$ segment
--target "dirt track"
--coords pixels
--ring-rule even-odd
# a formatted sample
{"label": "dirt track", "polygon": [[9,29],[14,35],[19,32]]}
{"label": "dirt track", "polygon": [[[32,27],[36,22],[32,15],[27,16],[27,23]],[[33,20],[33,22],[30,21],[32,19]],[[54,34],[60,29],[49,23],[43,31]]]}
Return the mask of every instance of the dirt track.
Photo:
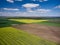
{"label": "dirt track", "polygon": [[60,28],[59,27],[49,26],[38,24],[24,24],[20,25],[13,25],[14,28],[20,29],[28,32],[29,33],[34,34],[41,37],[46,39],[52,41],[59,43],[60,43]]}

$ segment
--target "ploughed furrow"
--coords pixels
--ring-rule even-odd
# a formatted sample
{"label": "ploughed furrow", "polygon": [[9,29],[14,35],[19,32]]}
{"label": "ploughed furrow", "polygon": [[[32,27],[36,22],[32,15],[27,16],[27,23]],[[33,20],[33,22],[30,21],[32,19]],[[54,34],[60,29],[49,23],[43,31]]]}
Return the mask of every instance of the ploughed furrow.
{"label": "ploughed furrow", "polygon": [[[0,33],[0,40],[4,45],[8,45],[9,44],[10,45],[7,37],[5,37],[4,33]],[[1,34],[2,34],[2,35],[1,36]]]}
{"label": "ploughed furrow", "polygon": [[9,36],[7,35],[4,37],[5,34],[2,34],[4,35],[0,37],[4,39],[2,40],[6,40],[3,42],[6,42],[6,45],[13,45],[13,44],[17,45],[18,43]]}
{"label": "ploughed furrow", "polygon": [[27,45],[29,43],[26,44],[23,39],[21,41],[21,38],[16,36],[15,35],[14,33],[10,33],[7,35],[14,36],[10,38],[12,39],[16,42],[17,42],[18,45]]}
{"label": "ploughed furrow", "polygon": [[0,45],[6,45],[5,41],[3,41],[5,40],[0,37]]}
{"label": "ploughed furrow", "polygon": [[[29,41],[24,40],[23,39],[21,40],[20,36],[19,38],[17,36],[16,37],[14,33],[11,33],[11,32],[6,32],[6,33],[4,32],[4,33],[1,33],[2,35],[0,35],[1,39],[3,38],[3,40],[1,41],[2,44],[4,44],[4,45],[28,45],[28,43],[25,43]],[[4,41],[3,43],[2,41]],[[6,34],[6,35],[5,34]],[[5,37],[4,37],[5,36]]]}

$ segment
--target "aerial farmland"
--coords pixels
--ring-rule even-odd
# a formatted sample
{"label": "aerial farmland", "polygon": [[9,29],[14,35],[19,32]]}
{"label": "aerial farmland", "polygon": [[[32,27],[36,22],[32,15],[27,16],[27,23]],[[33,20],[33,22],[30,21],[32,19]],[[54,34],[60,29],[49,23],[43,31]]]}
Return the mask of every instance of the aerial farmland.
{"label": "aerial farmland", "polygon": [[0,0],[0,45],[60,45],[60,0]]}

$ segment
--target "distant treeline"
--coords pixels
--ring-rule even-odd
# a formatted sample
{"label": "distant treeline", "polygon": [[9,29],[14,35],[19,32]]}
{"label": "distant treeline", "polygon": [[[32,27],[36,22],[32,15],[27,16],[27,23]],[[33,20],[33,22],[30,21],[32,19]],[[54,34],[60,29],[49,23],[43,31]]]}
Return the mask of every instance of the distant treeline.
{"label": "distant treeline", "polygon": [[0,18],[4,18],[13,19],[60,19],[60,17],[1,17],[0,15]]}

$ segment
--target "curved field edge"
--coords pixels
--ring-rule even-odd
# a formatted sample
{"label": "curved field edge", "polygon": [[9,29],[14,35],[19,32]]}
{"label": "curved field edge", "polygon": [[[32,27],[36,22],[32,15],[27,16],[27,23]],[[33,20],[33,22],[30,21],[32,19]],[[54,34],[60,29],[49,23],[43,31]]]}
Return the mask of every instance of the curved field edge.
{"label": "curved field edge", "polygon": [[40,20],[34,19],[9,19],[9,20],[21,22],[29,24],[29,23],[38,24],[46,25],[51,26],[56,26],[60,27],[60,21],[57,19],[38,19]]}
{"label": "curved field edge", "polygon": [[5,28],[0,28],[0,45],[58,45],[54,42],[52,42],[38,37],[33,35],[29,34],[28,33],[21,30],[16,29],[11,27],[3,27]]}

